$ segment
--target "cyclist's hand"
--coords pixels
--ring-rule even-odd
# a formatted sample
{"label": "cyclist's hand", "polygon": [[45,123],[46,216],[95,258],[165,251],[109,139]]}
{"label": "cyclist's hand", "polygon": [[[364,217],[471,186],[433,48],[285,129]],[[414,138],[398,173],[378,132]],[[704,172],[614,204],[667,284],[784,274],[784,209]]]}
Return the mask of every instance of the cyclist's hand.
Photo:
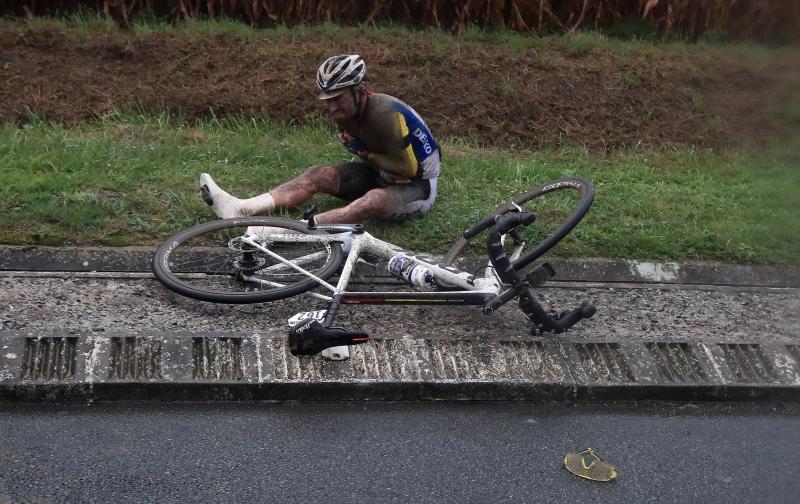
{"label": "cyclist's hand", "polygon": [[346,132],[339,132],[339,140],[348,151],[361,158],[365,159],[367,155],[367,151],[365,145],[358,139],[352,136]]}

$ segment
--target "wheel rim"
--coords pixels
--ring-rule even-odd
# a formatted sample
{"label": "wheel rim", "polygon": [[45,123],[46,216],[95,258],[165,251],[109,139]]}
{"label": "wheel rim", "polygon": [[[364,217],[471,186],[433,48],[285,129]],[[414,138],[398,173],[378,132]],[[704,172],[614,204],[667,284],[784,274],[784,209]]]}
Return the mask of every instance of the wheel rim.
{"label": "wheel rim", "polygon": [[[531,190],[496,208],[490,215],[500,215],[515,211],[517,204],[523,211],[535,213],[537,221],[519,231],[525,242],[522,253],[513,260],[514,267],[521,270],[553,247],[573,230],[587,212],[592,203],[594,195],[594,188],[588,180],[577,178],[554,181]],[[486,241],[487,234],[484,232],[468,241],[461,236],[449,250],[444,259],[444,265],[453,265],[482,276],[481,270],[487,270]],[[507,239],[505,244],[508,254],[512,252],[513,240]]]}
{"label": "wheel rim", "polygon": [[[317,282],[289,267],[262,251],[244,242],[241,238],[249,226],[275,226],[280,220],[251,218],[247,219],[231,219],[205,224],[178,234],[162,246],[156,254],[154,269],[159,279],[169,288],[184,295],[198,299],[228,303],[253,302],[277,299],[315,287]],[[260,243],[273,252],[289,260],[297,261],[312,274],[324,280],[333,274],[341,261],[341,247],[335,243],[298,241],[309,234],[300,223],[293,221],[280,222],[285,227],[291,226],[290,233],[265,235]]]}

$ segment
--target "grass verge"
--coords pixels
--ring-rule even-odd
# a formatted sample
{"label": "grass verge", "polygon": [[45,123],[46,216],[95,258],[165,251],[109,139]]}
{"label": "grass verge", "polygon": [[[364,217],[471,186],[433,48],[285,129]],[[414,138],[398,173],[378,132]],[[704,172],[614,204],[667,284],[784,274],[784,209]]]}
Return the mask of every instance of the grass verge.
{"label": "grass verge", "polygon": [[81,44],[95,37],[117,33],[132,33],[139,37],[146,37],[155,34],[171,34],[176,36],[205,38],[219,36],[236,37],[246,44],[261,40],[291,41],[323,38],[333,43],[343,44],[364,36],[378,40],[394,38],[402,39],[421,34],[429,38],[439,56],[465,43],[478,45],[490,43],[504,46],[513,54],[519,54],[529,50],[548,46],[561,48],[571,57],[583,56],[595,48],[603,48],[625,54],[633,50],[670,49],[686,52],[701,46],[706,49],[722,48],[737,52],[743,57],[763,60],[775,57],[780,48],[750,41],[728,41],[711,37],[702,38],[696,45],[680,39],[660,35],[652,31],[647,24],[632,28],[620,23],[606,33],[595,30],[579,30],[565,34],[539,34],[535,32],[518,32],[506,29],[471,26],[459,36],[454,36],[451,32],[434,28],[421,28],[388,22],[365,25],[348,25],[335,23],[283,25],[267,28],[258,28],[237,20],[222,17],[215,20],[191,19],[172,22],[144,17],[134,17],[129,28],[122,28],[113,21],[90,10],[80,10],[73,15],[62,17],[33,16],[22,18],[0,17],[0,30],[39,33],[61,32],[74,42]]}
{"label": "grass verge", "polygon": [[[436,207],[428,216],[399,223],[368,222],[372,234],[419,252],[443,253],[464,229],[503,202],[530,187],[565,176],[579,175],[592,179],[599,190],[593,208],[577,230],[552,251],[561,256],[596,256],[666,260],[697,259],[744,263],[798,264],[800,245],[800,204],[796,196],[800,181],[796,146],[776,147],[760,154],[686,150],[638,152],[598,155],[571,148],[534,152],[476,148],[457,140],[444,141],[445,160]],[[117,114],[73,130],[37,121],[22,127],[7,123],[0,130],[0,202],[0,242],[7,244],[44,244],[156,245],[176,231],[214,217],[199,197],[196,185],[200,172],[210,172],[222,187],[241,197],[256,195],[315,164],[338,162],[349,159],[327,124],[290,127],[254,118],[215,120],[190,124],[165,115],[154,117]],[[316,201],[322,210],[339,204],[334,198],[317,196]],[[298,208],[284,212],[298,218]]]}

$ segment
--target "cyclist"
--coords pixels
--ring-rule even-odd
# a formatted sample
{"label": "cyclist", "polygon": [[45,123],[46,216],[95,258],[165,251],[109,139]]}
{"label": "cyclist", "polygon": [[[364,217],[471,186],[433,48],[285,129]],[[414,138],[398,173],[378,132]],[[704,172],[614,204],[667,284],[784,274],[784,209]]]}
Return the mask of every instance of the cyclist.
{"label": "cyclist", "polygon": [[408,105],[393,96],[369,92],[365,82],[367,70],[364,60],[357,54],[331,56],[317,70],[316,83],[319,90],[318,98],[326,103],[328,111],[339,129],[339,139],[345,148],[357,157],[359,161],[330,165],[318,165],[307,168],[304,173],[262,195],[247,199],[239,199],[220,189],[207,173],[201,174],[200,185],[204,199],[220,218],[264,214],[274,209],[297,206],[317,193],[326,193],[351,202],[347,206],[315,215],[316,221],[322,223],[358,223],[369,217],[399,218],[428,211],[434,203],[440,171],[440,153],[438,145],[422,118]]}

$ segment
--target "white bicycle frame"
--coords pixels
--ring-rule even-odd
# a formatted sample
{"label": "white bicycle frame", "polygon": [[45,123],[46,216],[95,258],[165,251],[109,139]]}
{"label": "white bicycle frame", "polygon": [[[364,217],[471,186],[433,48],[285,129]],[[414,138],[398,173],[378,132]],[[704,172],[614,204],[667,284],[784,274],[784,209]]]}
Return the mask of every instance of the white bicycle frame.
{"label": "white bicycle frame", "polygon": [[[288,320],[289,324],[311,316],[326,325],[331,325],[340,302],[347,304],[373,303],[390,304],[437,304],[482,305],[502,290],[502,282],[490,262],[484,269],[484,275],[480,277],[454,267],[437,264],[434,259],[407,251],[377,238],[362,230],[361,232],[349,231],[331,234],[273,233],[255,233],[241,238],[242,242],[275,259],[279,263],[265,268],[262,272],[274,272],[292,269],[317,282],[319,286],[330,291],[330,295],[307,291],[302,293],[328,302],[328,307],[324,310],[300,312]],[[402,255],[428,269],[438,284],[461,290],[439,290],[431,292],[370,292],[346,291],[362,253],[367,253],[387,261],[397,255]],[[331,244],[338,241],[348,253],[335,286],[320,278],[303,268],[302,264],[314,261],[327,252],[317,252],[289,260],[272,251],[265,245],[276,242],[309,243]],[[341,360],[349,357],[349,348],[345,346],[330,347],[322,352],[323,357],[334,360]],[[244,277],[248,280],[272,287],[284,287],[282,284],[256,277]],[[524,243],[516,244],[510,255],[510,260],[515,260],[521,253]]]}
{"label": "white bicycle frame", "polygon": [[[332,301],[335,296],[345,295],[354,296],[362,294],[374,295],[374,293],[347,291],[350,280],[362,253],[368,253],[383,259],[388,260],[397,255],[403,255],[428,269],[439,284],[451,286],[458,290],[431,292],[427,302],[448,299],[451,295],[467,291],[488,295],[495,295],[501,290],[502,282],[489,263],[485,269],[486,274],[480,277],[454,267],[437,264],[433,258],[407,251],[364,232],[358,233],[348,231],[334,234],[266,233],[262,234],[258,233],[241,238],[242,242],[268,255],[280,263],[262,271],[275,271],[290,268],[317,282],[320,286],[330,291],[330,296],[309,291],[305,293],[321,300]],[[345,249],[349,249],[337,283],[335,286],[319,278],[303,268],[302,264],[312,261],[325,252],[318,252],[290,260],[282,257],[263,245],[276,242],[342,243]],[[248,280],[276,287],[284,285],[249,276]],[[524,244],[517,244],[510,256],[513,261],[521,252]],[[409,302],[422,300],[409,298]]]}

